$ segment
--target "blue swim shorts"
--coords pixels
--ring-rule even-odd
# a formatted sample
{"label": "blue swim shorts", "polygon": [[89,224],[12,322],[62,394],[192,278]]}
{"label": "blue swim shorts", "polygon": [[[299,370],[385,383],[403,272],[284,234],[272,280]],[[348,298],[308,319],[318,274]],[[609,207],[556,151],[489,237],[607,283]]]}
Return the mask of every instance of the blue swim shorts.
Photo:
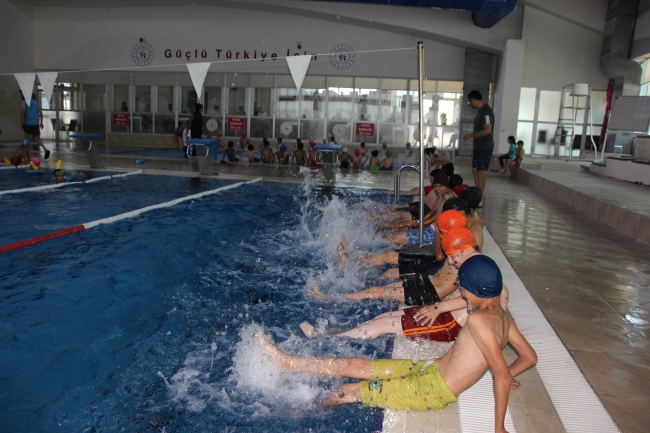
{"label": "blue swim shorts", "polygon": [[472,167],[480,171],[488,171],[490,164],[493,151],[493,147],[489,149],[474,149],[473,152]]}
{"label": "blue swim shorts", "polygon": [[[419,245],[419,228],[417,229],[410,229],[405,231],[406,238],[409,246]],[[425,227],[424,232],[423,240],[424,244],[432,244],[435,240],[435,230],[433,224]]]}

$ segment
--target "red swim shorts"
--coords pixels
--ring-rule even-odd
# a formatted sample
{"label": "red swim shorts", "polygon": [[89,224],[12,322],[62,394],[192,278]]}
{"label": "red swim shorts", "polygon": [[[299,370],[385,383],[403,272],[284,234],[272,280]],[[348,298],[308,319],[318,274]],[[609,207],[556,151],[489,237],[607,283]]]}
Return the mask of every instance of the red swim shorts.
{"label": "red swim shorts", "polygon": [[401,319],[402,328],[405,336],[412,338],[418,337],[441,342],[448,342],[455,341],[461,329],[460,326],[449,312],[441,313],[430,327],[420,326],[413,317],[423,306],[419,306],[404,309],[404,314]]}

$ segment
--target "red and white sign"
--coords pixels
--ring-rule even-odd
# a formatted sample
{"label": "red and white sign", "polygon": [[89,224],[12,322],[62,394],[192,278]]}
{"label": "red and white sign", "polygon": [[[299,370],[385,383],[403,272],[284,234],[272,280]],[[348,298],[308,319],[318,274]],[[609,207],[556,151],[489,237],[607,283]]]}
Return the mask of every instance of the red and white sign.
{"label": "red and white sign", "polygon": [[245,118],[241,117],[231,117],[227,118],[227,129],[230,130],[241,131],[245,130]]}
{"label": "red and white sign", "polygon": [[356,135],[359,136],[364,136],[371,137],[375,135],[375,124],[373,123],[357,123],[356,126]]}
{"label": "red and white sign", "polygon": [[113,113],[112,118],[112,125],[115,126],[128,126],[129,124],[129,120],[128,116],[130,116],[126,113]]}

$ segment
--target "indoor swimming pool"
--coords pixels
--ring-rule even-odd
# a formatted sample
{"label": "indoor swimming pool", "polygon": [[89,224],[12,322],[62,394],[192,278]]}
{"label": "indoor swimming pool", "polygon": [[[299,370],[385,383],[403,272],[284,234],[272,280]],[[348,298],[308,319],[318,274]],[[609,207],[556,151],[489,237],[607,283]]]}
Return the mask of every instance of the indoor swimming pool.
{"label": "indoor swimming pool", "polygon": [[[5,403],[0,414],[0,425],[12,432],[134,431],[210,431],[265,432],[269,431],[374,432],[381,412],[356,405],[331,409],[317,408],[318,402],[338,388],[341,381],[279,375],[266,363],[252,337],[259,325],[280,343],[280,347],[304,355],[384,357],[390,338],[361,342],[342,339],[308,340],[301,335],[297,325],[306,319],[320,327],[348,328],[395,307],[382,301],[359,303],[344,302],[338,294],[359,289],[383,270],[341,271],[336,264],[341,233],[362,250],[383,247],[366,215],[354,205],[369,199],[386,200],[386,195],[372,190],[324,188],[257,181],[199,199],[3,254],[0,345],[0,397]],[[138,175],[96,183],[3,197],[3,223],[10,226],[8,241],[23,238],[226,185],[226,181]],[[316,302],[306,295],[308,282],[331,294],[333,302]]]}

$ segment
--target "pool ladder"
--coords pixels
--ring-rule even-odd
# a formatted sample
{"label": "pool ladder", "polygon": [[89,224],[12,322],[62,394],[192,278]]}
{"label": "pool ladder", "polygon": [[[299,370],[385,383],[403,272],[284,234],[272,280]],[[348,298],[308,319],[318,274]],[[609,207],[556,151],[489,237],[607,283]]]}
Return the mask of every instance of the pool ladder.
{"label": "pool ladder", "polygon": [[[421,172],[420,167],[413,165],[404,165],[397,170],[394,175],[394,200],[395,204],[399,204],[400,194],[400,184],[401,174],[402,170],[409,169],[414,169],[421,177]],[[420,199],[420,207],[419,230],[419,245],[422,246],[424,238],[423,225],[423,200],[424,198],[421,194]]]}

